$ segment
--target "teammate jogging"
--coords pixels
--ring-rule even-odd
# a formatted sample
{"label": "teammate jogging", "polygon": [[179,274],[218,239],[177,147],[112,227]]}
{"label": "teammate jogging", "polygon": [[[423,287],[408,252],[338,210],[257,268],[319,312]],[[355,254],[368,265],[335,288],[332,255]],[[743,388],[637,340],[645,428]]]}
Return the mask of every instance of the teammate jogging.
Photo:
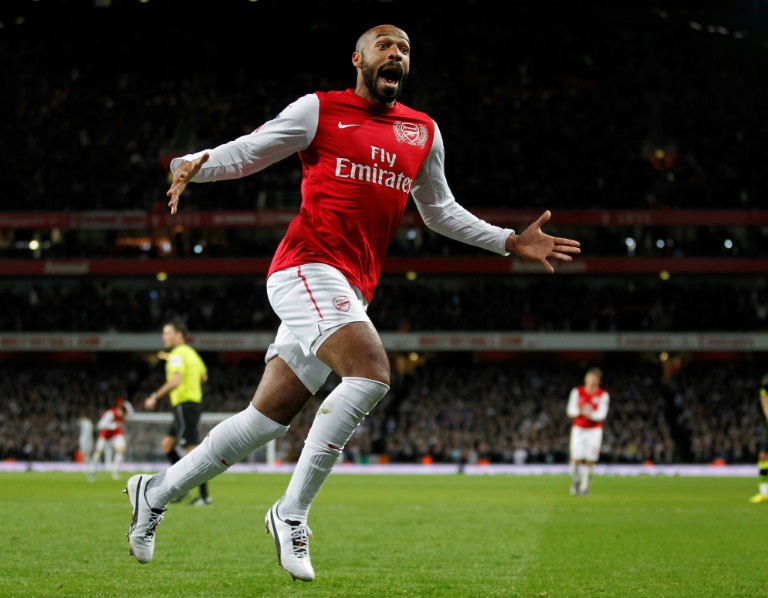
{"label": "teammate jogging", "polygon": [[566,409],[568,417],[572,419],[570,442],[570,468],[572,479],[571,494],[585,496],[589,494],[590,477],[601,451],[604,421],[608,413],[610,398],[608,392],[601,388],[602,371],[597,366],[587,370],[584,379],[584,384],[571,390]]}
{"label": "teammate jogging", "polygon": [[119,396],[115,401],[115,404],[104,412],[96,425],[98,436],[95,448],[91,456],[89,480],[94,482],[98,464],[108,450],[111,457],[111,462],[105,463],[111,471],[113,479],[119,479],[120,468],[125,458],[127,450],[127,444],[124,433],[124,421],[133,415],[134,410],[130,402]]}

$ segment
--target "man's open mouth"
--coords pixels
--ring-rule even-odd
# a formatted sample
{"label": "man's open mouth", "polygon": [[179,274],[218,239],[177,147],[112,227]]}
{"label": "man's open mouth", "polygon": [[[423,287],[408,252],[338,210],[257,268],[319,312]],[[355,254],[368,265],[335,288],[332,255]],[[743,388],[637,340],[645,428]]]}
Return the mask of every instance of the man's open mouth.
{"label": "man's open mouth", "polygon": [[383,83],[388,86],[395,87],[397,86],[402,78],[403,73],[401,68],[397,66],[383,66],[379,72],[379,77]]}

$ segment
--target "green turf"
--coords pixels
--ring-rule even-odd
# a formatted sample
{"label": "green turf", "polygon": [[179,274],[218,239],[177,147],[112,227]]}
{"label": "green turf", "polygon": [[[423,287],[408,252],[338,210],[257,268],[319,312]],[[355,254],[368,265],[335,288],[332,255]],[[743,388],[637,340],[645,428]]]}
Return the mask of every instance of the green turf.
{"label": "green turf", "polygon": [[274,545],[263,529],[263,514],[287,486],[286,474],[225,474],[209,483],[214,504],[206,509],[172,504],[158,533],[154,561],[142,566],[129,556],[126,534],[130,518],[129,500],[121,491],[128,474],[118,483],[105,474],[92,484],[81,473],[0,473],[0,514],[3,520],[0,547],[0,596],[257,597],[310,596],[337,597],[517,597],[624,596],[669,597],[763,596],[768,592],[764,566],[768,504],[751,505],[747,499],[756,492],[757,478],[595,477],[591,497],[570,497],[567,476],[397,476],[333,475],[316,501],[310,521],[315,536],[310,547],[317,577],[313,583],[294,582],[276,563]]}

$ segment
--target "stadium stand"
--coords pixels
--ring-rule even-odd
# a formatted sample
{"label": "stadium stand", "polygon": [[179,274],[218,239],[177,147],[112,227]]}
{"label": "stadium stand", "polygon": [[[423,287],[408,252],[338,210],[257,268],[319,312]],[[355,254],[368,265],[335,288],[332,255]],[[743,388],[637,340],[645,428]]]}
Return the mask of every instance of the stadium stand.
{"label": "stadium stand", "polygon": [[[202,36],[166,1],[145,6],[116,0],[109,9],[76,0],[53,7],[11,1],[0,9],[0,87],[16,91],[0,95],[0,136],[6,146],[0,171],[0,459],[73,460],[80,412],[96,415],[115,395],[130,397],[136,405],[163,373],[151,351],[19,351],[3,339],[36,333],[157,334],[166,317],[182,314],[195,332],[272,332],[277,324],[263,293],[266,264],[298,202],[299,160],[288,160],[237,185],[199,185],[190,189],[178,218],[170,219],[164,204],[170,157],[245,134],[309,90],[348,87],[353,81],[348,59],[360,22],[385,16],[414,33],[416,58],[404,101],[433,115],[446,138],[448,179],[459,202],[491,221],[520,228],[545,208],[554,210],[551,232],[582,240],[584,254],[573,268],[549,278],[429,234],[409,211],[369,313],[382,332],[525,333],[725,333],[730,338],[765,334],[768,327],[766,173],[761,161],[768,117],[764,81],[754,76],[768,67],[765,17],[747,2],[664,7],[641,1],[611,8],[591,3],[519,3],[502,19],[496,2],[460,2],[464,24],[457,42],[456,13],[432,10],[427,2],[354,3],[355,17],[317,7],[295,14],[297,36],[261,27],[256,45],[249,24],[283,15],[287,4],[267,1],[211,11]],[[632,352],[571,351],[535,352],[424,351],[411,362],[407,353],[392,351],[396,385],[347,446],[346,458],[353,461],[539,463],[564,462],[567,446],[565,399],[587,362],[600,361],[613,398],[602,462],[754,463],[758,446],[756,384],[767,368],[766,348],[722,351]],[[225,413],[243,408],[259,380],[263,354],[258,352],[211,351],[211,408]],[[280,459],[294,461],[314,412],[311,403],[277,447]],[[149,426],[132,430],[129,459],[155,459],[158,431]],[[178,58],[192,51],[199,60],[192,71],[178,74]],[[323,49],[303,71],[307,47]],[[221,60],[224,35],[230,54],[243,59]]]}

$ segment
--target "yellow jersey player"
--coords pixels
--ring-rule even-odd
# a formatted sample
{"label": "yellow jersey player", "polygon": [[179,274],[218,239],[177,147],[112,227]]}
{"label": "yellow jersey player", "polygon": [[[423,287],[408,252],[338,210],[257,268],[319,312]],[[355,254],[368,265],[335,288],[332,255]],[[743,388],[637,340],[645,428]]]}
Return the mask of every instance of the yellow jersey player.
{"label": "yellow jersey player", "polygon": [[[759,480],[759,492],[750,498],[750,503],[759,503],[768,502],[768,439],[764,436],[761,443],[758,458]],[[762,379],[759,394],[763,414],[768,422],[768,373]]]}
{"label": "yellow jersey player", "polygon": [[[196,350],[187,343],[188,329],[184,320],[176,319],[165,324],[162,333],[163,342],[168,352],[164,356],[166,360],[166,381],[161,387],[146,398],[144,404],[146,409],[155,410],[158,399],[169,395],[174,419],[167,434],[162,441],[162,449],[172,465],[181,459],[183,455],[191,451],[199,444],[198,427],[202,410],[202,385],[208,378],[206,365]],[[207,481],[199,486],[200,494],[191,504],[195,506],[203,506],[211,504],[212,500],[208,493]]]}

